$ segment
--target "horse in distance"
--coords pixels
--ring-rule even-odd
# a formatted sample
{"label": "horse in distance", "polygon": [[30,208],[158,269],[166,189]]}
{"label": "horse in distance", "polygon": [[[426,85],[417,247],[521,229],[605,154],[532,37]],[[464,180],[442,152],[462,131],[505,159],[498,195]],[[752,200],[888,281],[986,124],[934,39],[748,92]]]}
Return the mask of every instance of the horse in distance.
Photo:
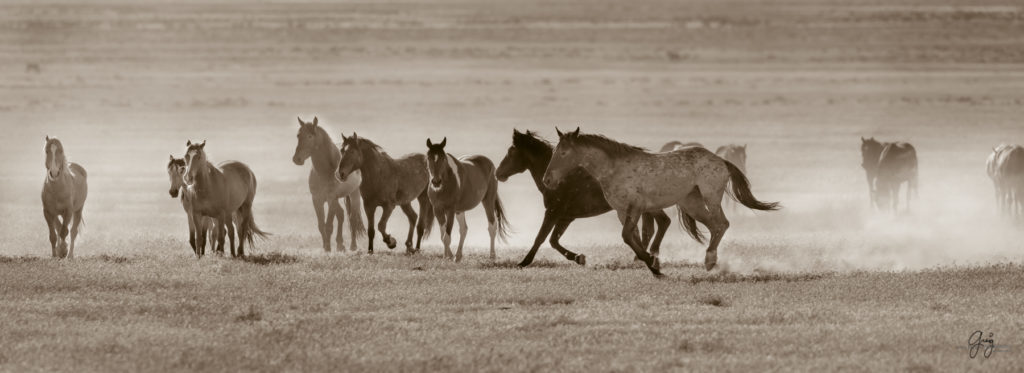
{"label": "horse in distance", "polygon": [[1019,218],[1024,215],[1024,147],[1014,145],[1004,148],[999,155],[998,168],[997,172],[1001,179],[1003,187],[1007,196],[1005,202],[1008,214],[1013,217]]}
{"label": "horse in distance", "polygon": [[[728,181],[732,183],[732,196],[749,208],[760,210],[777,210],[779,203],[758,201],[751,192],[749,182],[743,173],[734,165],[704,148],[692,147],[664,153],[650,153],[640,148],[615,141],[601,135],[581,134],[578,127],[574,132],[564,133],[558,132],[560,139],[543,180],[544,184],[550,188],[556,188],[565,180],[567,173],[577,167],[582,167],[597,179],[610,206],[616,210],[623,225],[622,238],[656,277],[661,277],[659,258],[655,255],[648,255],[632,233],[642,213],[658,211],[674,205],[687,232],[698,242],[703,242],[703,235],[697,228],[695,221],[701,222],[709,229],[711,236],[705,259],[705,268],[710,271],[717,264],[717,248],[730,224],[722,210],[721,205]],[[658,226],[651,251],[660,244],[668,224]]]}
{"label": "horse in distance", "polygon": [[[582,265],[586,265],[586,256],[571,251],[562,246],[559,241],[561,237],[575,219],[592,217],[603,214],[611,210],[597,181],[583,169],[577,169],[566,176],[566,180],[556,189],[547,188],[541,181],[552,156],[554,146],[536,134],[530,131],[523,132],[513,129],[512,144],[496,170],[495,175],[498,180],[503,182],[513,175],[528,171],[538,190],[542,193],[545,211],[542,223],[532,247],[518,266],[523,267],[531,264],[540,246],[550,233],[550,245],[567,259]],[[641,239],[643,247],[647,247],[654,232],[653,228],[649,228],[654,220],[650,214],[644,213],[644,235]],[[662,211],[663,219],[670,219]]]}
{"label": "horse in distance", "polygon": [[[427,193],[428,178],[426,157],[422,154],[411,154],[395,159],[382,150],[382,148],[370,140],[354,134],[350,137],[344,137],[341,149],[342,158],[335,176],[343,182],[360,170],[362,177],[360,187],[367,223],[368,253],[372,255],[375,232],[373,225],[377,207],[382,208],[382,214],[377,227],[381,232],[383,241],[391,250],[397,246],[397,240],[387,233],[387,223],[395,207],[400,206],[409,223],[409,230],[405,244],[407,253],[411,254],[420,250],[422,238],[430,234],[433,222],[433,212]],[[419,201],[419,214],[411,207],[414,200]],[[413,240],[414,227],[417,235],[414,247]]]}
{"label": "horse in distance", "polygon": [[[194,188],[195,194],[192,205],[192,215],[197,222],[203,216],[214,218],[217,235],[217,251],[223,252],[225,232],[228,236],[232,256],[240,257],[245,255],[244,246],[245,241],[252,245],[255,237],[266,238],[269,234],[258,229],[254,220],[252,208],[257,186],[256,178],[250,168],[242,162],[228,161],[217,167],[210,163],[205,151],[206,142],[196,143],[188,141],[185,157],[186,167],[184,179],[187,184]],[[238,216],[237,227],[238,246],[235,247],[236,229],[231,216],[237,212]],[[200,243],[205,242],[205,232],[200,230]],[[205,247],[200,246],[200,258],[205,252]]]}
{"label": "horse in distance", "polygon": [[215,224],[213,219],[203,216],[196,220],[192,213],[192,204],[195,197],[195,189],[185,184],[184,179],[186,161],[182,158],[176,158],[171,154],[167,167],[167,171],[170,183],[169,195],[173,198],[180,198],[183,209],[186,213],[189,230],[189,243],[195,253],[199,254],[196,240],[199,236],[197,232],[199,229],[207,233],[202,236],[215,237]]}
{"label": "horse in distance", "polygon": [[[41,196],[44,217],[47,224],[52,257],[73,259],[76,240],[83,220],[84,205],[88,195],[87,174],[86,170],[79,164],[68,162],[62,142],[56,138],[47,136],[44,150],[46,155],[45,164],[47,173],[42,189]],[[70,232],[70,246],[67,238]]]}
{"label": "horse in distance", "polygon": [[[466,156],[458,159],[445,151],[446,137],[439,144],[433,144],[429,138],[426,140],[428,169],[430,180],[428,195],[438,221],[441,225],[442,239],[445,249],[444,258],[454,257],[454,262],[460,262],[463,257],[463,248],[468,229],[464,213],[482,204],[488,221],[488,231],[490,238],[490,260],[496,260],[495,243],[496,235],[505,241],[508,234],[508,222],[498,192],[498,183],[493,162],[485,156],[479,155]],[[451,232],[456,218],[460,227],[460,238],[457,252],[452,257],[451,248]]]}
{"label": "horse in distance", "polygon": [[994,186],[997,211],[1004,214],[1009,214],[1012,212],[1011,207],[1013,205],[1014,193],[1001,171],[1002,167],[1001,163],[1006,159],[1002,155],[1009,149],[1013,147],[1020,147],[1016,145],[1001,144],[993,149],[993,151],[987,159],[986,166],[986,171]]}
{"label": "horse in distance", "polygon": [[879,207],[877,199],[877,192],[875,183],[877,175],[879,161],[884,145],[873,138],[867,138],[861,137],[862,142],[861,146],[862,160],[862,167],[865,171],[869,192],[869,205],[875,207]]}
{"label": "horse in distance", "polygon": [[661,147],[660,152],[667,152],[677,150],[688,147],[704,147],[704,145],[698,142],[688,142],[684,143],[679,141],[674,140],[669,142],[668,142]]}
{"label": "horse in distance", "polygon": [[895,213],[899,213],[899,192],[903,183],[907,183],[906,194],[906,210],[909,211],[912,197],[917,194],[918,184],[918,162],[915,148],[911,144],[903,142],[885,143],[879,158],[875,182],[877,205],[884,209],[889,209]]}
{"label": "horse in distance", "polygon": [[[343,226],[346,210],[339,204],[338,199],[345,198],[351,236],[351,248],[354,252],[357,248],[356,238],[366,234],[366,228],[359,210],[362,201],[360,187],[362,176],[361,171],[355,171],[343,181],[335,177],[336,170],[341,161],[341,153],[325,129],[318,125],[318,118],[314,117],[313,122],[305,122],[298,117],[299,127],[297,135],[297,144],[293,157],[293,162],[301,167],[307,159],[312,159],[312,167],[308,180],[309,189],[311,196],[324,251],[331,252],[331,238],[334,228],[333,221],[337,218],[337,249],[344,252]],[[327,207],[326,215],[324,209],[325,203]]]}

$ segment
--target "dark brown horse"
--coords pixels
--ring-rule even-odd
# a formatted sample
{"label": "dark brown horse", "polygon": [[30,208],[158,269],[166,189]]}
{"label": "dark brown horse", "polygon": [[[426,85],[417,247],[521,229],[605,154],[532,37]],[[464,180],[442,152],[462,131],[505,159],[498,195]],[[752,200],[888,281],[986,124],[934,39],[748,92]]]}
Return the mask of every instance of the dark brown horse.
{"label": "dark brown horse", "polygon": [[[41,193],[44,217],[48,226],[49,238],[51,245],[51,256],[57,258],[73,258],[76,239],[83,220],[83,208],[88,194],[87,177],[86,170],[78,164],[68,162],[65,153],[63,145],[58,139],[47,136],[45,147],[47,175]],[[70,249],[67,240],[69,231],[70,223]]]}
{"label": "dark brown horse", "polygon": [[[550,233],[550,245],[569,260],[582,265],[586,263],[585,255],[572,252],[561,245],[558,240],[575,219],[592,217],[603,214],[611,210],[601,190],[599,183],[583,169],[578,169],[568,175],[564,183],[553,189],[545,186],[541,180],[552,156],[553,146],[548,142],[530,131],[523,133],[514,129],[512,143],[496,172],[497,179],[503,182],[513,175],[528,171],[533,179],[537,188],[543,194],[545,213],[541,226],[533,245],[519,266],[524,267],[531,264],[540,246]],[[653,227],[654,215],[644,213],[644,220],[642,246],[647,247],[654,232]],[[659,218],[663,222],[671,219],[662,212]]]}
{"label": "dark brown horse", "polygon": [[[185,156],[186,166],[184,181],[196,191],[192,206],[193,220],[198,221],[204,216],[214,218],[217,232],[217,251],[223,252],[225,231],[229,239],[232,256],[239,257],[245,255],[244,244],[247,241],[251,247],[255,236],[265,238],[270,234],[260,230],[254,221],[252,210],[252,206],[257,186],[256,178],[250,168],[243,163],[235,161],[224,162],[219,167],[215,167],[209,162],[204,149],[206,142],[196,143],[188,142]],[[236,229],[232,221],[232,214],[238,213],[237,229],[238,246],[236,251],[235,240]],[[205,232],[199,230],[200,237],[198,244],[206,241]],[[199,257],[205,254],[205,246],[200,244]]]}
{"label": "dark brown horse", "polygon": [[[336,177],[343,182],[355,172],[361,171],[362,175],[361,192],[368,225],[368,253],[373,254],[375,212],[378,206],[382,208],[382,215],[377,227],[381,232],[383,241],[391,250],[397,246],[397,240],[387,233],[387,223],[395,207],[399,205],[409,220],[409,230],[405,244],[407,253],[414,253],[420,249],[422,238],[429,235],[433,222],[432,207],[426,193],[428,181],[426,158],[424,154],[410,154],[396,160],[391,157],[377,145],[368,139],[358,137],[355,133],[350,137],[344,137],[341,149],[342,158],[337,170]],[[412,200],[419,200],[419,216],[412,207]],[[414,248],[412,239],[414,226],[417,236]]]}
{"label": "dark brown horse", "polygon": [[900,185],[907,182],[906,208],[909,212],[911,197],[917,194],[918,180],[918,162],[915,148],[911,144],[903,142],[885,143],[879,158],[875,183],[877,203],[883,209],[889,208],[894,212],[898,212],[899,198]]}
{"label": "dark brown horse", "polygon": [[[297,118],[300,126],[297,136],[298,142],[292,161],[297,165],[302,165],[306,159],[312,158],[312,167],[308,181],[310,191],[324,250],[331,252],[331,237],[333,233],[333,222],[337,217],[337,247],[339,251],[344,251],[342,228],[345,218],[345,211],[338,202],[338,198],[345,198],[349,217],[351,236],[351,250],[357,250],[356,239],[367,232],[358,206],[362,203],[360,187],[362,179],[361,172],[357,171],[348,176],[344,182],[334,176],[341,161],[341,153],[326,131],[318,125],[318,120],[315,116],[313,121],[308,123]],[[328,205],[326,217],[324,213],[324,204]]]}
{"label": "dark brown horse", "polygon": [[[167,169],[170,185],[169,193],[172,198],[179,198],[179,193],[181,203],[187,217],[189,232],[189,243],[195,253],[199,254],[196,240],[199,238],[197,231],[202,230],[212,237],[216,234],[214,220],[208,217],[202,217],[196,222],[192,213],[192,204],[195,197],[195,192],[193,188],[185,184],[184,180],[185,168],[185,160],[182,158],[176,158],[171,154]],[[205,245],[204,241],[201,245]]]}
{"label": "dark brown horse", "polygon": [[481,155],[468,156],[458,159],[445,151],[446,137],[438,144],[432,144],[429,138],[426,142],[428,169],[430,176],[430,185],[428,193],[436,218],[441,225],[442,239],[445,249],[444,258],[453,257],[451,251],[451,232],[456,218],[460,226],[460,239],[457,251],[454,256],[455,262],[460,262],[463,256],[462,252],[468,229],[464,213],[482,203],[488,222],[488,230],[490,237],[490,260],[496,259],[495,246],[495,239],[497,235],[504,241],[507,237],[508,222],[498,192],[498,184],[495,174],[495,168],[491,160]]}

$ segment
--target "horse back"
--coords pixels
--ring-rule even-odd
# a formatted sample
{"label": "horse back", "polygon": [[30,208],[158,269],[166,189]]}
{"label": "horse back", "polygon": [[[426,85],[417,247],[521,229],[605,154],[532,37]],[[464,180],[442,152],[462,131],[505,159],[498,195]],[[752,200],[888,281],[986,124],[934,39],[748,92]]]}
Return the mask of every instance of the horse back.
{"label": "horse back", "polygon": [[1004,149],[999,155],[998,160],[998,174],[1005,179],[1014,180],[1024,180],[1024,147],[1016,145]]}
{"label": "horse back", "polygon": [[918,162],[915,148],[911,144],[903,142],[897,142],[893,143],[889,143],[885,145],[879,159],[878,167],[880,174],[887,174],[891,176],[914,173],[917,171]]}
{"label": "horse back", "polygon": [[239,206],[245,202],[250,202],[254,196],[257,184],[254,174],[250,168],[244,163],[236,161],[226,161],[219,166],[223,179],[223,184],[228,197],[228,201],[231,206]]}

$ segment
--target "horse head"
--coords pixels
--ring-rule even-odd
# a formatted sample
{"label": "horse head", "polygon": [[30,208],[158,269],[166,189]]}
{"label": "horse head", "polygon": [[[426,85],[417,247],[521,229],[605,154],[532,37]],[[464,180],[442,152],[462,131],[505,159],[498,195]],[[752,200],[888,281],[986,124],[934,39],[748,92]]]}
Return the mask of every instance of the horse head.
{"label": "horse head", "polygon": [[443,185],[443,178],[453,167],[445,150],[446,142],[446,137],[444,137],[441,143],[435,144],[428,138],[426,142],[428,149],[426,154],[427,158],[427,166],[430,177],[430,183],[433,188],[438,189]]}
{"label": "horse head", "polygon": [[556,189],[564,180],[568,173],[582,163],[582,154],[576,149],[576,140],[579,138],[580,130],[579,126],[574,132],[563,133],[555,127],[559,137],[559,141],[555,148],[550,162],[543,178],[543,184],[550,189]]}
{"label": "horse head", "polygon": [[300,118],[297,117],[299,125],[297,136],[298,143],[293,156],[293,162],[297,165],[303,165],[305,160],[307,159],[316,151],[319,144],[317,140],[318,136],[318,118],[315,116],[312,122],[305,122]]}
{"label": "horse head", "polygon": [[200,172],[204,172],[208,164],[207,158],[204,150],[206,142],[205,140],[201,143],[194,143],[189,140],[187,143],[187,148],[185,156],[184,155],[185,165],[184,182],[189,185],[194,184],[196,177]]}
{"label": "horse head", "polygon": [[180,189],[186,186],[184,179],[186,164],[184,158],[175,158],[172,154],[169,157],[169,162],[167,166],[167,171],[170,183],[169,195],[173,198],[177,198],[179,194]]}
{"label": "horse head", "polygon": [[51,137],[47,136],[45,145],[46,161],[45,165],[47,169],[47,173],[48,179],[54,179],[60,176],[67,167],[67,162],[62,143],[55,137]]}

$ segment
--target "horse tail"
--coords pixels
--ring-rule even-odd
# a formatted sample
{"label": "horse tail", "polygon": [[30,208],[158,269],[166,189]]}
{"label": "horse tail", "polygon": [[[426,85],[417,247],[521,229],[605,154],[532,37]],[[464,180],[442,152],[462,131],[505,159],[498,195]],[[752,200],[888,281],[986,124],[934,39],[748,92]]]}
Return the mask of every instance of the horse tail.
{"label": "horse tail", "polygon": [[[365,237],[367,232],[366,226],[364,222],[363,217],[359,210],[359,205],[361,202],[361,196],[357,190],[345,197],[347,212],[349,218],[350,230],[355,237]],[[353,194],[355,194],[356,198],[353,198]]]}
{"label": "horse tail", "polygon": [[244,239],[248,243],[250,247],[254,245],[254,239],[257,237],[264,240],[273,234],[261,230],[255,223],[253,215],[251,202],[250,202],[243,205],[240,209],[240,214],[241,221],[239,224],[239,233],[240,239]]}
{"label": "horse tail", "polygon": [[419,238],[428,238],[432,230],[436,218],[433,211],[433,207],[428,196],[427,188],[424,189],[418,198],[420,204],[419,215],[419,222],[422,222],[423,226],[423,232]]}
{"label": "horse tail", "polygon": [[500,197],[496,195],[494,205],[495,216],[495,220],[497,225],[497,232],[499,237],[503,242],[507,242],[509,234],[509,223],[506,216]]}
{"label": "horse tail", "polygon": [[767,211],[777,210],[781,207],[778,202],[764,202],[757,200],[750,189],[749,181],[742,171],[729,161],[723,160],[728,170],[732,187],[732,197],[745,206],[751,209]]}
{"label": "horse tail", "polygon": [[677,207],[677,211],[680,222],[685,231],[695,240],[700,244],[704,244],[705,237],[702,231],[700,231],[696,223],[695,219],[691,216],[687,214],[681,209]]}

